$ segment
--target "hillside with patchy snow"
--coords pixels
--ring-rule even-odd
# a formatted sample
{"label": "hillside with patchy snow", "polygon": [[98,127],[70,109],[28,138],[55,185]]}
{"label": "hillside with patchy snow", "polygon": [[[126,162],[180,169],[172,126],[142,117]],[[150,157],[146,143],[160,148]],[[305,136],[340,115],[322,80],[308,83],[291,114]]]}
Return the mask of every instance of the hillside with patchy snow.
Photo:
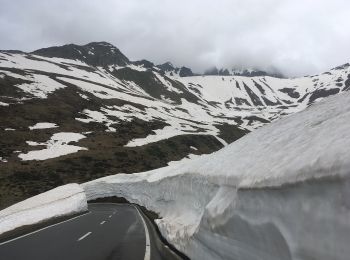
{"label": "hillside with patchy snow", "polygon": [[105,42],[83,45],[72,45],[46,48],[30,53],[16,51],[0,51],[0,172],[1,207],[68,182],[82,182],[112,174],[145,171],[165,166],[170,163],[216,151],[253,130],[282,117],[302,110],[321,99],[350,89],[350,68],[347,64],[318,75],[292,79],[277,78],[268,76],[247,77],[241,76],[195,75],[187,68],[174,68],[168,64],[156,65],[148,61],[131,61],[115,47]]}

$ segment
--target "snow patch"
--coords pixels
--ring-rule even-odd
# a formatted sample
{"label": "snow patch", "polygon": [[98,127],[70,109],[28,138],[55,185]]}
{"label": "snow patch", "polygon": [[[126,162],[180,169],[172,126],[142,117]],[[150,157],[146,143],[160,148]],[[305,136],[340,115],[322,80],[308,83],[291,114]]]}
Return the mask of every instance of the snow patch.
{"label": "snow patch", "polygon": [[36,143],[38,142],[27,141],[27,144],[31,146],[42,146],[40,145],[46,146],[46,149],[31,151],[25,154],[19,154],[18,157],[25,161],[30,160],[45,160],[58,157],[69,154],[77,152],[81,150],[87,150],[87,148],[71,145],[68,143],[73,142],[77,142],[82,139],[87,137],[79,133],[61,132],[63,133],[57,133],[52,136],[50,140],[44,143]]}
{"label": "snow patch", "polygon": [[79,96],[86,100],[89,100],[88,96],[87,96],[83,94],[79,94]]}
{"label": "snow patch", "polygon": [[39,123],[37,123],[34,125],[29,127],[30,130],[41,129],[57,128],[59,126],[54,123],[42,122]]}
{"label": "snow patch", "polygon": [[168,139],[175,136],[181,135],[184,133],[179,129],[175,129],[171,126],[167,126],[162,129],[153,130],[154,133],[147,136],[148,137],[134,139],[128,142],[125,146],[126,147],[131,147],[142,146],[151,143],[157,142],[161,140]]}
{"label": "snow patch", "polygon": [[67,87],[63,85],[54,80],[49,77],[44,75],[34,74],[34,82],[30,83],[26,83],[18,85],[16,86],[25,92],[34,95],[35,97],[42,98],[47,98],[48,95],[56,90],[62,88],[63,88]]}

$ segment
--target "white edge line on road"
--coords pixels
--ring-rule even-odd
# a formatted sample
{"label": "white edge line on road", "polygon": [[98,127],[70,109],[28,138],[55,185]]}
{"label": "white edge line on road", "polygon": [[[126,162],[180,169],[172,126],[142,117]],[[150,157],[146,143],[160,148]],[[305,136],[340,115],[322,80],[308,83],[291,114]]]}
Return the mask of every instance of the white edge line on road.
{"label": "white edge line on road", "polygon": [[31,235],[39,232],[52,227],[59,225],[63,223],[68,222],[80,217],[90,214],[92,212],[88,212],[84,214],[83,214],[67,220],[54,224],[48,226],[40,229],[23,235],[9,240],[4,242],[0,243],[0,246],[14,241]]}
{"label": "white edge line on road", "polygon": [[150,249],[151,251],[150,244],[150,240],[148,228],[146,224],[144,219],[139,210],[136,206],[134,206],[136,209],[143,223],[145,231],[146,240],[145,253],[144,260],[150,260]]}
{"label": "white edge line on road", "polygon": [[103,221],[99,224],[102,225],[107,221]]}
{"label": "white edge line on road", "polygon": [[93,232],[89,232],[87,233],[78,239],[77,242],[78,242],[84,239],[92,233]]}

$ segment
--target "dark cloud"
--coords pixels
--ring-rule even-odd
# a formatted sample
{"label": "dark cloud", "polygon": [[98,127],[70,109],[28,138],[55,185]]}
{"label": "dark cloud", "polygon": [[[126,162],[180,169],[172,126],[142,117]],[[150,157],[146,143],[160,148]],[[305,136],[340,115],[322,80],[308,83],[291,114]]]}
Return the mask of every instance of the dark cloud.
{"label": "dark cloud", "polygon": [[348,20],[350,16],[350,2],[346,0],[220,0],[105,0],[101,1],[75,0],[68,1],[56,0],[0,0],[0,49],[13,49],[32,50],[53,45],[72,43],[82,44],[92,41],[108,41],[116,45],[131,59],[146,58],[157,63],[171,61],[176,64],[189,66],[199,71],[214,65],[221,67],[250,67],[268,70],[275,68],[289,75],[298,75],[315,73],[346,62],[350,61],[350,32]]}

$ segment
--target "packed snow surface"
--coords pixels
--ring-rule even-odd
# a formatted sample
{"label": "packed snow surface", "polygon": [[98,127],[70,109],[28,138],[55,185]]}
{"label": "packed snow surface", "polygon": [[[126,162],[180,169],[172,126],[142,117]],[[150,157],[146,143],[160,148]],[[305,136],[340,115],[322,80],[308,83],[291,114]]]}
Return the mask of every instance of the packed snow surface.
{"label": "packed snow surface", "polygon": [[29,127],[30,130],[41,129],[57,128],[58,127],[55,123],[41,122],[40,123],[36,123],[35,125]]}
{"label": "packed snow surface", "polygon": [[31,146],[46,146],[46,148],[41,150],[37,150],[31,151],[25,154],[19,154],[18,157],[25,161],[28,160],[44,160],[54,158],[73,153],[75,153],[81,150],[86,150],[87,148],[77,146],[69,144],[71,142],[77,142],[82,139],[87,137],[79,133],[62,132],[60,133],[56,133],[52,136],[50,140],[44,143],[38,143],[30,141],[27,141],[27,144]]}
{"label": "packed snow surface", "polygon": [[73,214],[85,211],[87,210],[87,204],[85,194],[82,188],[77,184],[68,184],[51,190],[28,199],[0,211],[0,234],[10,231],[22,226],[35,224],[55,217],[59,217]]}
{"label": "packed snow surface", "polygon": [[106,177],[89,182],[83,185],[89,200],[101,197],[114,196],[124,197],[130,201],[144,206],[158,213],[162,218],[156,221],[164,237],[193,259],[277,259],[346,259],[350,252],[347,242],[350,238],[349,176],[350,170],[350,93],[344,93],[327,99],[300,112],[258,129],[219,151],[210,155],[202,156],[194,160],[143,173],[128,175],[123,174]]}
{"label": "packed snow surface", "polygon": [[169,166],[182,163],[186,161],[188,161],[192,160],[201,156],[201,155],[192,154],[188,154],[188,155],[180,160],[176,161],[172,161],[168,162],[168,166]]}

